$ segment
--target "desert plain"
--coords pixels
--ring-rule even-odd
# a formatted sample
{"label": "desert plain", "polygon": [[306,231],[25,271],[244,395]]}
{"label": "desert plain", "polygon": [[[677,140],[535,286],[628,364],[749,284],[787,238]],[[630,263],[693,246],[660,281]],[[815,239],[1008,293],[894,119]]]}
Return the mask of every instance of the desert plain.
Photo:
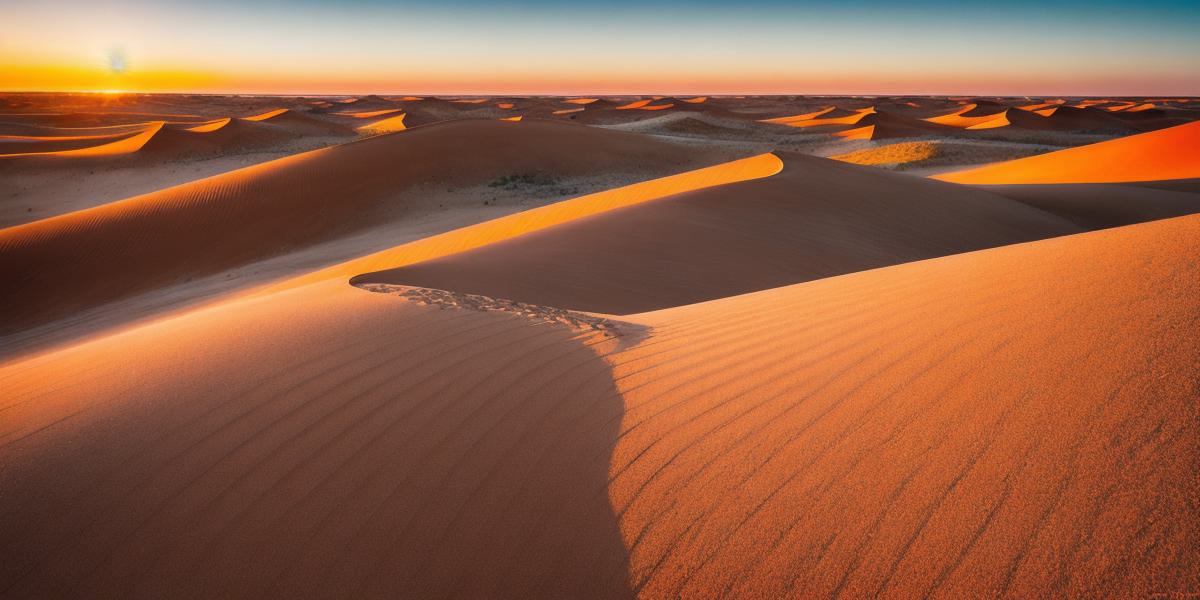
{"label": "desert plain", "polygon": [[10,93],[0,102],[0,598],[1169,598],[1200,594],[1200,99],[1176,97],[712,96],[573,97],[289,96]]}

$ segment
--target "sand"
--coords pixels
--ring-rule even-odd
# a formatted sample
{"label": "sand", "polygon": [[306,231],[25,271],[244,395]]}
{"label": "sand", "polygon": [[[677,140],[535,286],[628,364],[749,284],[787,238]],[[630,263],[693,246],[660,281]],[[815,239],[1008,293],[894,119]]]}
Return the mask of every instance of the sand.
{"label": "sand", "polygon": [[[966,185],[849,163],[936,150],[912,165],[964,166],[1002,152],[1042,151],[1022,131],[1069,145],[1121,134],[941,124],[923,119],[1052,110],[1067,115],[1146,115],[1139,128],[1192,117],[1181,99],[826,98],[764,97],[521,98],[517,97],[173,98],[117,96],[103,112],[72,96],[0,95],[0,142],[72,151],[145,133],[146,115],[167,115],[139,150],[102,159],[26,158],[0,160],[0,195],[10,207],[41,197],[24,191],[69,175],[98,190],[45,205],[82,209],[0,230],[0,598],[663,598],[1160,597],[1200,589],[1198,443],[1200,190],[1195,123],[940,176]],[[297,149],[291,156],[235,169],[267,131],[261,152]],[[785,114],[795,121],[856,118],[827,128],[760,123]],[[344,143],[302,153],[303,143],[333,137]],[[904,146],[873,140],[917,136]]]}
{"label": "sand", "polygon": [[[465,186],[504,181],[505,177],[558,177],[605,171],[643,172],[682,171],[706,155],[633,134],[592,129],[573,124],[536,121],[517,123],[466,120],[419,128],[292,156],[154,193],[0,231],[0,278],[17,283],[0,294],[0,332],[9,332],[191,277],[198,277],[371,226],[402,208],[403,189],[420,185]],[[481,147],[484,152],[462,153],[459,149]]]}
{"label": "sand", "polygon": [[894,264],[1082,231],[1067,220],[1001,197],[958,186],[932,184],[917,178],[800,155],[784,155],[784,171],[769,177],[698,190],[608,212],[552,228],[389,271],[355,277],[354,283],[390,283],[466,292],[550,306],[615,314],[627,314],[698,302]]}
{"label": "sand", "polygon": [[615,320],[611,330],[551,323],[541,314],[480,309],[478,303],[413,299],[355,289],[335,279],[223,304],[1,368],[6,389],[2,484],[4,565],[0,588],[13,597],[487,596],[510,597],[937,595],[952,597],[975,593],[1138,596],[1195,586],[1200,558],[1194,521],[1195,359],[1200,348],[1191,332],[1200,316],[1194,293],[1200,219],[1185,218],[925,261]]}
{"label": "sand", "polygon": [[935,176],[939,180],[958,183],[985,184],[1103,183],[1198,178],[1200,174],[1200,121],[1166,129],[1031,157]]}

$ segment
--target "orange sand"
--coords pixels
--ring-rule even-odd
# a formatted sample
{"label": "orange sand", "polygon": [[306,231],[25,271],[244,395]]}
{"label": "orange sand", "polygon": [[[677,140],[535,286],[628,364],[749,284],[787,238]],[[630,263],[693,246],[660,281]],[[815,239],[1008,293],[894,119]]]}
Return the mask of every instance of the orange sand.
{"label": "orange sand", "polygon": [[0,368],[4,480],[1,588],[14,597],[645,597],[973,596],[983,588],[1001,596],[1139,596],[1200,585],[1200,534],[1191,526],[1195,494],[1195,366],[1200,216],[942,258],[624,318],[611,331],[544,322],[548,314],[426,304],[355,289],[335,280],[222,304]]}
{"label": "orange sand", "polygon": [[1180,179],[1200,177],[1200,121],[1166,129],[981,167],[935,176],[936,179],[958,183],[981,184],[1077,183],[1099,183]]}

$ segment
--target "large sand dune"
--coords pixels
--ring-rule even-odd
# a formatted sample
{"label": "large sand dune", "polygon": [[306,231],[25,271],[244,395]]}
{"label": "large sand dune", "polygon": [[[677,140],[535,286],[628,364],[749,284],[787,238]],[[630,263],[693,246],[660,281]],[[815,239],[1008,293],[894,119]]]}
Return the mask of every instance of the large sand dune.
{"label": "large sand dune", "polygon": [[[1110,137],[1080,130],[1097,114],[1148,129],[1189,116],[1184,99],[1111,99],[711,97],[588,98],[263,98],[118,95],[101,111],[92,97],[0,94],[0,145],[68,152],[116,143],[114,160],[0,160],[0,200],[7,215],[41,172],[95,187],[94,164],[145,175],[145,164],[190,165],[189,156],[222,156],[222,174],[0,231],[0,451],[0,599],[163,598],[1154,598],[1200,590],[1200,426],[1195,405],[1200,393],[1200,214],[1200,186],[1199,123],[941,176],[961,185],[799,154],[803,151],[862,161],[960,144],[966,154],[938,156],[942,168],[1010,146],[1031,152]],[[284,146],[358,131],[371,137],[244,168],[239,148]],[[3,112],[39,113],[45,104],[72,116],[5,120]],[[987,134],[970,123],[987,116],[1014,120]],[[811,129],[760,124],[775,114],[783,124],[842,120]],[[884,147],[871,139],[910,136],[940,138]]]}
{"label": "large sand dune", "polygon": [[959,183],[982,184],[1100,183],[1198,178],[1200,174],[1200,121],[1166,129],[986,166],[935,176],[936,179]]}
{"label": "large sand dune", "polygon": [[958,186],[932,184],[917,178],[801,155],[787,155],[782,173],[766,178],[707,188],[600,214],[549,229],[390,271],[356,277],[355,283],[392,283],[472,293],[580,310],[626,314],[685,304],[910,261],[1082,231],[1066,220],[1001,197]]}
{"label": "large sand dune", "polygon": [[485,185],[501,178],[537,174],[548,177],[619,172],[658,175],[716,161],[710,154],[628,133],[546,121],[512,123],[484,120],[450,122],[300,154],[157,192],[0,231],[0,278],[8,282],[0,294],[0,331],[7,332],[159,286],[215,272],[369,226],[403,214],[404,192],[420,193],[420,187]]}
{"label": "large sand dune", "polygon": [[605,322],[454,294],[426,294],[419,301],[354,289],[339,278],[233,301],[0,368],[3,399],[0,547],[0,591],[11,597],[559,597],[1005,596],[1139,596],[1200,585],[1195,505],[1195,338],[1200,216],[1183,218],[913,263]]}

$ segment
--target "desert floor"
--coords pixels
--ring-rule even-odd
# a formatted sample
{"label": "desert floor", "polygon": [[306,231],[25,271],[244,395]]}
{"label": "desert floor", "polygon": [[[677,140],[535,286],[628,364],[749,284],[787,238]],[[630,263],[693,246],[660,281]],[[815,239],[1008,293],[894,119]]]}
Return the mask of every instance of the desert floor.
{"label": "desert floor", "polygon": [[1200,592],[1200,100],[1189,98],[724,97],[493,98],[0,94],[0,598],[866,598],[1186,597]]}

